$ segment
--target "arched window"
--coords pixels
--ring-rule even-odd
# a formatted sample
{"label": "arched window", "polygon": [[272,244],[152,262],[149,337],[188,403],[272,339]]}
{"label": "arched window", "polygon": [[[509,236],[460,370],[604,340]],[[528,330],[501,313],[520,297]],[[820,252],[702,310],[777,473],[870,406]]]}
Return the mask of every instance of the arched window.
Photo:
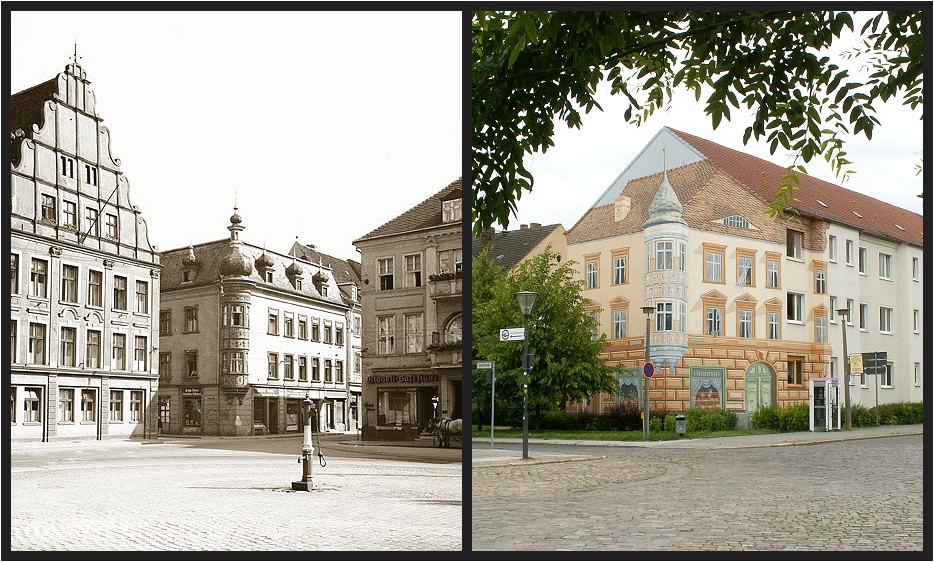
{"label": "arched window", "polygon": [[444,342],[454,342],[462,340],[462,314],[458,314],[449,320],[445,325],[444,332]]}

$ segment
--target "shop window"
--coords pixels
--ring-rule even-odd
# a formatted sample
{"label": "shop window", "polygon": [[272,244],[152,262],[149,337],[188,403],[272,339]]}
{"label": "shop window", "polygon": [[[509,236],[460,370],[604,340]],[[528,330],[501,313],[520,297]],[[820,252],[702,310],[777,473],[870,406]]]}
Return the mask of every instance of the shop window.
{"label": "shop window", "polygon": [[110,401],[109,405],[110,421],[113,422],[122,422],[124,418],[123,411],[123,397],[124,393],[123,390],[110,390]]}
{"label": "shop window", "polygon": [[143,391],[139,390],[130,391],[130,400],[129,404],[130,408],[130,422],[137,423],[142,421],[143,399]]}
{"label": "shop window", "polygon": [[42,420],[41,401],[40,399],[42,390],[39,388],[32,388],[28,387],[24,389],[23,398],[23,410],[24,414],[23,423],[40,423]]}
{"label": "shop window", "polygon": [[202,422],[201,401],[201,397],[185,397],[183,400],[183,409],[184,425],[187,427],[201,427]]}
{"label": "shop window", "polygon": [[58,420],[59,422],[72,423],[74,422],[74,397],[75,399],[74,389],[66,388],[59,388],[59,403]]}
{"label": "shop window", "polygon": [[381,426],[409,426],[417,424],[417,394],[415,390],[385,390],[379,389],[377,397],[377,424]]}

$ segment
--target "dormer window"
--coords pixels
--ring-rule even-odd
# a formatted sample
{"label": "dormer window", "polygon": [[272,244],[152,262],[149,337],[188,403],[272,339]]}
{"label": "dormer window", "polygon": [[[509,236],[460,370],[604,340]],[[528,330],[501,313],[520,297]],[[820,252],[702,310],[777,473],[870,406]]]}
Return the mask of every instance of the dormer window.
{"label": "dormer window", "polygon": [[462,199],[453,199],[442,202],[442,217],[444,223],[457,222],[461,220],[461,207]]}
{"label": "dormer window", "polygon": [[739,215],[733,215],[727,217],[723,219],[723,225],[729,226],[748,229],[750,225],[747,219]]}
{"label": "dormer window", "polygon": [[273,282],[273,271],[271,270],[266,270],[265,273],[265,280],[268,284]]}

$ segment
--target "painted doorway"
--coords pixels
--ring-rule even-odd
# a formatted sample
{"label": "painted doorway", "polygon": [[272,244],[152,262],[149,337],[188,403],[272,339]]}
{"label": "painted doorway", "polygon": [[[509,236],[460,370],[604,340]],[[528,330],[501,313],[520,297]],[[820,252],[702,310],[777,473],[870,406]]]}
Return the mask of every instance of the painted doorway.
{"label": "painted doorway", "polygon": [[746,374],[745,386],[746,392],[745,407],[747,415],[750,419],[753,414],[762,406],[774,406],[774,374],[771,368],[765,363],[758,362],[753,364],[747,369]]}

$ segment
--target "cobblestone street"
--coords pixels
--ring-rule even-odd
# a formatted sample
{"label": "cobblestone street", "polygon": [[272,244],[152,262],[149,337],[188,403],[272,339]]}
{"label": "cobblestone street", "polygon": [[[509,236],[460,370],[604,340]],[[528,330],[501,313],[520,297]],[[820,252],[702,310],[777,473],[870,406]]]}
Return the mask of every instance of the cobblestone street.
{"label": "cobblestone street", "polygon": [[535,452],[556,451],[575,455],[573,461],[502,465],[472,467],[472,547],[474,551],[551,550],[591,551],[606,550],[667,550],[690,551],[747,550],[831,550],[920,551],[923,547],[923,435],[917,435],[786,446],[717,449],[661,447],[558,447],[535,444]]}
{"label": "cobblestone street", "polygon": [[135,444],[103,443],[93,454],[76,448],[37,447],[12,453],[11,496],[11,547],[13,551],[60,550],[127,550],[131,551],[220,550],[229,551],[290,550],[413,551],[462,549],[462,471],[460,463],[435,464],[361,458],[328,458],[326,468],[314,463],[314,480],[320,490],[309,492],[291,491],[291,482],[302,477],[297,454],[290,455],[206,447],[201,440],[197,448],[184,443]]}

